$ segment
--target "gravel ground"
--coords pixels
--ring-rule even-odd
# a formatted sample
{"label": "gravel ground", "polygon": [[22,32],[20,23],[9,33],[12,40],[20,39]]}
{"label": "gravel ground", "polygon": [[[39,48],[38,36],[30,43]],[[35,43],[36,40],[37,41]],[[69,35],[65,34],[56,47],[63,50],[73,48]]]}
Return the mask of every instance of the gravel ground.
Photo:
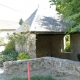
{"label": "gravel ground", "polygon": [[[60,73],[54,72],[53,71],[53,75],[52,76],[57,80],[80,80],[80,77],[71,75],[65,75]],[[3,68],[1,66],[0,69],[0,80],[9,80],[10,76],[5,77]],[[44,76],[46,74],[44,71]],[[31,73],[37,72],[35,71]],[[40,69],[40,71],[41,71],[41,70]],[[48,72],[47,71],[47,73],[48,73]]]}

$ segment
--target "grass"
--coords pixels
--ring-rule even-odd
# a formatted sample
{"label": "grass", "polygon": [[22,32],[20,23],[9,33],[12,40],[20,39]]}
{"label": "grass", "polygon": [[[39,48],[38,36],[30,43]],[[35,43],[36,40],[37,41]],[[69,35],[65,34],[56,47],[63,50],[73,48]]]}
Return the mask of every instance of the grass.
{"label": "grass", "polygon": [[[30,78],[32,79],[30,80],[57,80],[55,79],[50,76],[34,76]],[[11,80],[29,80],[26,78],[14,77],[16,78],[12,78]]]}

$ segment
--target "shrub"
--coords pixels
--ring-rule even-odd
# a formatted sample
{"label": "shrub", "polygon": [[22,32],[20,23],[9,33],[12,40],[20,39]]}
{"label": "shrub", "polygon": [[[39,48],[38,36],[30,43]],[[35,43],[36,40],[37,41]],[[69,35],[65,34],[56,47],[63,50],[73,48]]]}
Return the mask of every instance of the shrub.
{"label": "shrub", "polygon": [[1,52],[3,55],[7,55],[12,53],[12,50],[9,50],[7,49]]}
{"label": "shrub", "polygon": [[3,62],[8,61],[9,61],[13,60],[11,56],[9,55],[3,55]]}
{"label": "shrub", "polygon": [[[32,79],[30,80],[55,80],[57,79],[50,77],[52,76],[34,76],[30,78]],[[10,80],[29,80],[27,78],[23,78],[15,77],[17,78],[13,78]]]}
{"label": "shrub", "polygon": [[3,56],[2,59],[3,63],[5,61],[17,60],[18,52],[15,51],[15,43],[13,39],[10,39],[9,43],[7,44],[6,45],[5,50],[1,52],[2,56]]}
{"label": "shrub", "polygon": [[18,52],[10,50],[6,50],[2,52],[3,57],[2,58],[3,61],[6,61],[17,60]]}
{"label": "shrub", "polygon": [[27,53],[23,52],[19,52],[21,53],[18,53],[18,55],[17,59],[20,60],[29,59],[30,57]]}

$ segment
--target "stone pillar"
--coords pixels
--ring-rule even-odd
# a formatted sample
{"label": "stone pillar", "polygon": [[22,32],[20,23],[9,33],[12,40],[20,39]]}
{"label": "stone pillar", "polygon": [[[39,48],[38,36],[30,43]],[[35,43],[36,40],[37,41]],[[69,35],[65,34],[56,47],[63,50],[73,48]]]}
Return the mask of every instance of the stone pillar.
{"label": "stone pillar", "polygon": [[52,51],[54,56],[57,57],[62,57],[61,51],[63,47],[63,39],[64,35],[54,35],[52,38]]}
{"label": "stone pillar", "polygon": [[74,33],[72,34],[71,35],[71,42],[70,40],[71,44],[71,59],[74,60],[79,60],[77,58],[77,54],[80,54],[80,34],[78,33]]}
{"label": "stone pillar", "polygon": [[31,58],[36,58],[36,34],[30,34],[30,35],[27,41],[27,51]]}

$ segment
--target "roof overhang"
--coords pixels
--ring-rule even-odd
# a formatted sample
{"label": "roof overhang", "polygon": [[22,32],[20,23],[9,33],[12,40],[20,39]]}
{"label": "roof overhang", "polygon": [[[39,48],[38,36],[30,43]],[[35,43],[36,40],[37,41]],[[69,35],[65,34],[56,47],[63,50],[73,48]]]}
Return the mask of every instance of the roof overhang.
{"label": "roof overhang", "polygon": [[65,34],[65,32],[59,32],[47,31],[38,31],[34,32],[36,31],[32,31],[29,33],[38,34]]}

